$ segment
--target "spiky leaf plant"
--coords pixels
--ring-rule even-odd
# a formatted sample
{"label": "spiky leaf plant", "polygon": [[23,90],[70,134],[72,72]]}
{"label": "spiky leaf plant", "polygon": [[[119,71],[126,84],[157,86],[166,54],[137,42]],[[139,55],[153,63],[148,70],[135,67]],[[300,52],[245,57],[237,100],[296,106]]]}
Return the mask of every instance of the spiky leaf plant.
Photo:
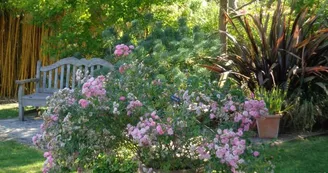
{"label": "spiky leaf plant", "polygon": [[[324,25],[321,26],[316,23],[318,16],[309,14],[307,9],[302,9],[299,14],[294,15],[293,9],[286,10],[287,7],[279,0],[273,13],[263,10],[257,15],[246,14],[242,15],[226,14],[226,18],[232,29],[227,35],[231,44],[229,47],[228,54],[217,58],[217,60],[212,66],[205,66],[211,70],[220,73],[227,72],[231,72],[230,77],[234,78],[241,83],[246,83],[251,91],[255,91],[257,85],[269,91],[277,87],[287,92],[287,98],[290,104],[296,104],[286,117],[291,125],[300,129],[311,129],[318,116],[317,112],[323,112],[320,110],[326,108],[323,105],[319,106],[319,100],[313,99],[315,94],[317,98],[328,95],[328,28]],[[308,125],[298,120],[310,122]],[[303,116],[296,116],[301,112]],[[311,110],[311,114],[307,112]]]}

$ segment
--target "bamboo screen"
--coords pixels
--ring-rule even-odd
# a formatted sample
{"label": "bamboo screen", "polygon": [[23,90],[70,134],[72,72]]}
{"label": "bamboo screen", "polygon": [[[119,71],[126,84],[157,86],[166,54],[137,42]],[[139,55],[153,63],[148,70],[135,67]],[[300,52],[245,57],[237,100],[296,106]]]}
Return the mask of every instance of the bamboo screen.
{"label": "bamboo screen", "polygon": [[[41,60],[43,65],[51,64],[53,61],[49,59],[49,56],[44,55],[42,52],[42,46],[46,38],[51,34],[50,30],[43,27],[38,27],[27,23],[20,17],[13,16],[6,12],[0,12],[0,97],[17,97],[17,90],[18,86],[15,84],[15,80],[19,79],[23,79],[34,78],[36,73],[36,65],[38,60]],[[34,88],[34,83],[29,84],[25,85],[26,89],[25,92],[29,93],[33,92]]]}

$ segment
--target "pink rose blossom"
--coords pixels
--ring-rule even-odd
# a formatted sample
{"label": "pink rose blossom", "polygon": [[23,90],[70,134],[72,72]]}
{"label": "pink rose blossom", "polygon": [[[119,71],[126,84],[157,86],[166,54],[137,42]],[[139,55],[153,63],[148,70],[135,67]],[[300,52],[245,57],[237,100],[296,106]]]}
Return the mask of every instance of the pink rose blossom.
{"label": "pink rose blossom", "polygon": [[51,117],[52,121],[58,121],[58,115],[52,115]]}
{"label": "pink rose blossom", "polygon": [[121,45],[116,45],[115,48],[114,55],[118,57],[127,56],[131,53],[134,48],[134,46],[132,45],[128,46],[124,44],[119,44]]}
{"label": "pink rose blossom", "polygon": [[164,132],[161,126],[159,125],[157,125],[156,129],[159,134],[162,135],[164,134]]}
{"label": "pink rose blossom", "polygon": [[48,157],[52,155],[51,154],[50,152],[46,152],[42,155],[46,158]]}
{"label": "pink rose blossom", "polygon": [[232,111],[236,111],[236,107],[233,105],[231,106],[230,107],[231,112]]}
{"label": "pink rose blossom", "polygon": [[118,99],[121,101],[125,101],[126,98],[123,96],[122,96]]}
{"label": "pink rose blossom", "polygon": [[89,101],[84,99],[80,99],[79,101],[79,105],[80,104],[82,108],[86,108],[89,104]]}
{"label": "pink rose blossom", "polygon": [[253,153],[254,157],[257,157],[261,154],[257,151],[254,151]]}

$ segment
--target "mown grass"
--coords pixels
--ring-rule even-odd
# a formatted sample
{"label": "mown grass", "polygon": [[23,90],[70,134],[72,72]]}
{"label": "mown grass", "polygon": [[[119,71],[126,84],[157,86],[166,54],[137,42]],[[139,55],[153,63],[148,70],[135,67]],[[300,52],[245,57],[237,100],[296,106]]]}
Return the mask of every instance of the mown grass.
{"label": "mown grass", "polygon": [[[264,147],[261,151],[261,157],[258,159],[270,160],[275,167],[274,171],[278,173],[328,173],[328,136],[321,136],[319,137],[314,137],[303,140],[296,141],[284,143],[282,145],[271,147]],[[265,169],[261,171],[266,172]]]}
{"label": "mown grass", "polygon": [[[7,104],[0,104],[0,119],[7,119],[14,118],[18,118],[18,104],[16,103],[11,103]],[[35,108],[32,107],[25,107],[25,111],[31,110]]]}
{"label": "mown grass", "polygon": [[41,151],[35,149],[25,145],[17,143],[18,142],[12,141],[0,141],[0,173],[37,173],[41,172],[41,170],[44,160],[43,156]]}

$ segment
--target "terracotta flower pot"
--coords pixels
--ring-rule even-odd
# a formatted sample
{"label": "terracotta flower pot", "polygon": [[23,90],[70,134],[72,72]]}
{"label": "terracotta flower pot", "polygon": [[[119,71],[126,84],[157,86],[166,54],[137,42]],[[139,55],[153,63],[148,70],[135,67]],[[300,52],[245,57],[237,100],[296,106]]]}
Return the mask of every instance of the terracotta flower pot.
{"label": "terracotta flower pot", "polygon": [[256,119],[258,132],[260,138],[278,138],[279,126],[281,115],[272,115],[270,116],[261,116],[261,117]]}

